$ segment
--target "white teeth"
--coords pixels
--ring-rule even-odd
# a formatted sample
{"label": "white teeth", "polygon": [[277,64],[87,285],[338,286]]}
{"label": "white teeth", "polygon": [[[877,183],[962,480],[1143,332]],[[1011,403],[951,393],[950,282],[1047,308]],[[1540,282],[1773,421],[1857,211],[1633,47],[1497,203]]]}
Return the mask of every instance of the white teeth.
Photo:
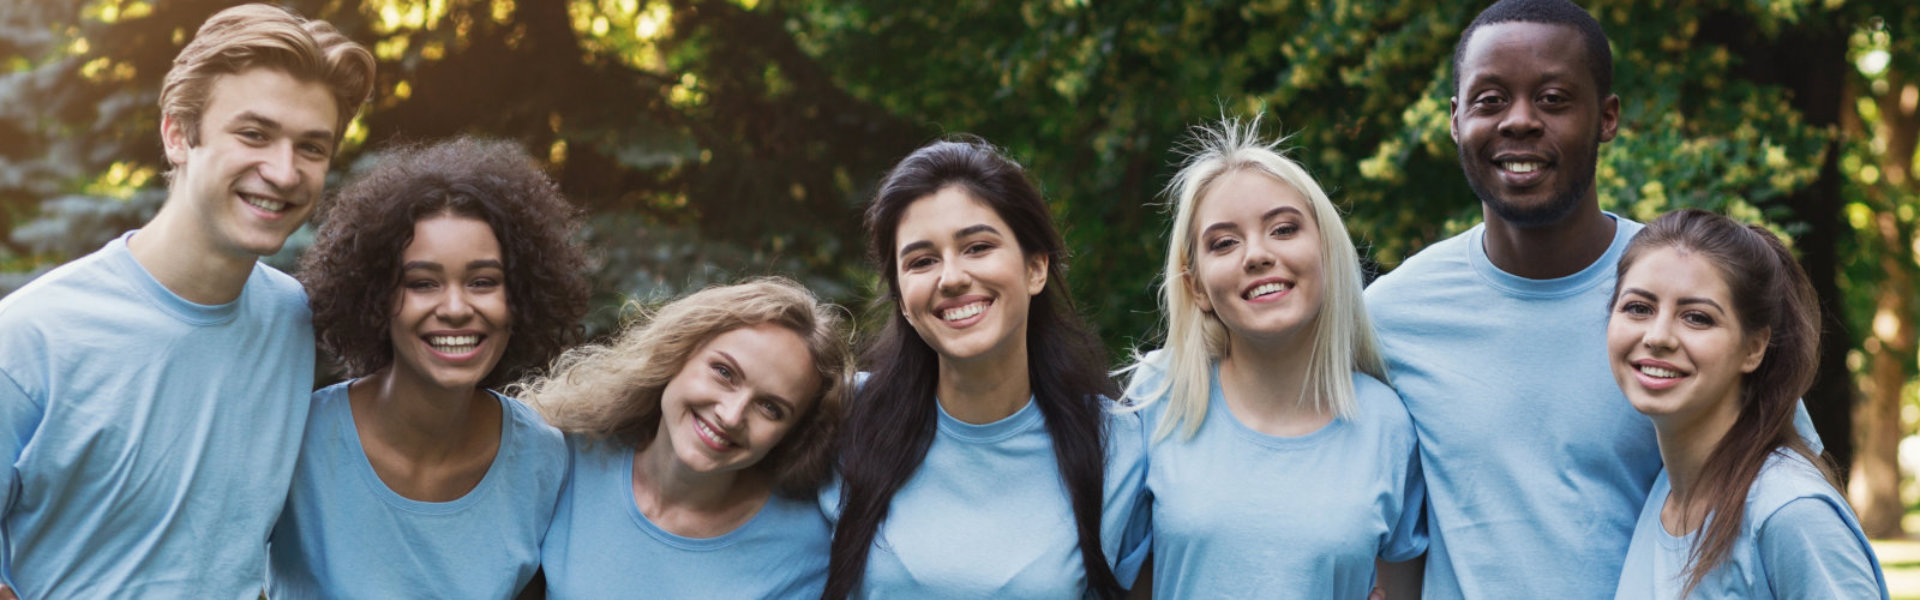
{"label": "white teeth", "polygon": [[728,438],[708,426],[704,420],[696,418],[694,421],[699,430],[710,439],[721,443],[722,445],[730,447],[734,445]]}
{"label": "white teeth", "polygon": [[1504,164],[1504,169],[1510,172],[1522,174],[1533,172],[1543,167],[1543,163],[1535,162],[1508,162]]}
{"label": "white teeth", "polygon": [[468,335],[446,336],[447,335],[428,336],[427,341],[437,351],[449,354],[464,354],[473,351],[479,342],[479,335]]}
{"label": "white teeth", "polygon": [[949,310],[941,314],[940,318],[947,321],[955,321],[971,317],[981,313],[985,308],[988,303],[982,302],[975,302],[953,309]]}
{"label": "white teeth", "polygon": [[247,204],[266,211],[276,213],[283,211],[287,205],[285,202],[266,200],[243,194],[241,197]]}
{"label": "white teeth", "polygon": [[1646,365],[1642,365],[1637,367],[1639,371],[1652,377],[1665,379],[1676,378],[1682,376],[1678,371]]}
{"label": "white teeth", "polygon": [[1277,293],[1291,289],[1291,285],[1286,283],[1278,282],[1271,282],[1257,286],[1245,293],[1243,297],[1246,299],[1251,299],[1271,294]]}

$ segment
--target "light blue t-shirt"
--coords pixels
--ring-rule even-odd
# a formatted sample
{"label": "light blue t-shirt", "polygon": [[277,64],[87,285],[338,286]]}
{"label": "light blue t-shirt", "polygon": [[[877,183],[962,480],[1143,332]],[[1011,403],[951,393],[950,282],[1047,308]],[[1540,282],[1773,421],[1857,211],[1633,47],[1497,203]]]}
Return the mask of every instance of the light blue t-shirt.
{"label": "light blue t-shirt", "polygon": [[[865,576],[852,595],[857,598],[933,598],[1060,599],[1085,597],[1087,585],[1072,512],[1043,415],[1033,400],[1005,419],[986,424],[969,424],[938,409],[936,435],[922,464],[891,500],[888,518],[881,524],[869,553]],[[1107,463],[1101,521],[1101,546],[1121,586],[1131,586],[1149,549],[1149,498],[1145,489],[1147,462],[1144,432],[1136,413],[1107,415]],[[838,488],[831,485],[821,496],[821,507],[836,521],[840,510]]]}
{"label": "light blue t-shirt", "polygon": [[[1607,324],[1619,257],[1642,224],[1607,214],[1618,226],[1606,252],[1590,266],[1562,278],[1539,280],[1512,275],[1492,265],[1484,249],[1484,223],[1423,250],[1367,288],[1366,296],[1392,380],[1414,421],[1427,488],[1429,545],[1424,592],[1426,598],[1604,598],[1619,574],[1636,516],[1661,465],[1652,423],[1625,399],[1612,376],[1606,344]],[[1810,445],[1820,445],[1802,406],[1795,423]]]}
{"label": "light blue t-shirt", "polygon": [[635,449],[623,444],[589,441],[578,436],[567,436],[574,458],[572,475],[541,552],[549,599],[649,598],[778,599],[817,600],[825,584],[832,530],[814,502],[771,495],[755,516],[734,530],[709,539],[680,536],[654,525],[638,508],[632,490]]}
{"label": "light blue t-shirt", "polygon": [[[1180,428],[1150,445],[1148,486],[1152,493],[1153,595],[1159,598],[1363,598],[1373,587],[1376,558],[1394,563],[1417,557],[1428,546],[1422,516],[1425,495],[1412,423],[1394,390],[1364,373],[1353,374],[1357,408],[1351,418],[1337,418],[1315,432],[1293,437],[1271,436],[1248,427],[1231,414],[1214,367],[1207,415],[1191,439]],[[1135,379],[1134,390],[1152,390],[1165,379],[1151,354]],[[1154,431],[1166,414],[1164,395],[1143,410],[1146,429]]]}
{"label": "light blue t-shirt", "polygon": [[314,341],[305,296],[296,280],[257,263],[237,300],[222,305],[196,305],[167,290],[134,260],[125,243],[131,232],[95,252],[52,271],[0,301],[0,543],[0,571],[22,598],[257,598],[266,574],[266,537],[284,503],[307,416],[314,361]]}
{"label": "light blue t-shirt", "polygon": [[[1770,456],[1750,488],[1740,534],[1723,562],[1711,571],[1688,597],[1701,600],[1784,598],[1886,598],[1890,595],[1878,561],[1847,503],[1805,457],[1784,449]],[[1618,584],[1617,600],[1659,600],[1679,598],[1687,582],[1685,569],[1697,531],[1685,536],[1672,536],[1662,525],[1659,517],[1671,491],[1666,470],[1661,471],[1640,515]]]}
{"label": "light blue t-shirt", "polygon": [[355,426],[346,381],[312,393],[312,414],[285,509],[271,535],[270,595],[274,600],[316,598],[434,597],[468,599],[511,598],[531,579],[539,564],[540,547],[566,476],[568,456],[563,436],[523,403],[495,394],[503,413],[498,449],[492,463],[475,488],[456,500],[441,502],[414,501],[392,491],[371,467]]}

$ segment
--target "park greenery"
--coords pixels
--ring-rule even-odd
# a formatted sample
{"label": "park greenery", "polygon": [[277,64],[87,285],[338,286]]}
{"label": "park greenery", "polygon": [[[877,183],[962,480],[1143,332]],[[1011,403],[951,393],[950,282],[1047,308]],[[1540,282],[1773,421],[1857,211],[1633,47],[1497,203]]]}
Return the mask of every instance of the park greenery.
{"label": "park greenery", "polygon": [[[750,274],[784,273],[849,306],[869,307],[877,279],[866,258],[859,211],[888,166],[925,141],[972,133],[1004,147],[1040,181],[1073,249],[1071,292],[1120,359],[1155,342],[1157,276],[1167,227],[1163,194],[1187,127],[1223,116],[1259,114],[1331,192],[1374,274],[1480,219],[1478,204],[1458,169],[1448,128],[1451,50],[1482,0],[998,0],[291,0],[290,8],[331,22],[376,52],[381,68],[371,105],[352,123],[330,178],[349,178],[389,144],[470,133],[522,142],[589,217],[598,291],[591,331],[606,331],[629,300],[651,301]],[[1821,380],[1805,401],[1835,460],[1851,467],[1853,499],[1870,533],[1897,535],[1902,510],[1895,450],[1920,408],[1916,397],[1920,186],[1913,173],[1920,127],[1920,5],[1907,0],[1585,0],[1612,39],[1622,115],[1620,138],[1603,146],[1597,180],[1603,208],[1643,221],[1680,206],[1719,210],[1789,235],[1829,314]],[[37,0],[0,4],[0,295],[144,222],[166,197],[156,103],[161,76],[197,25],[227,1]],[[311,234],[308,228],[271,262],[289,268]]]}

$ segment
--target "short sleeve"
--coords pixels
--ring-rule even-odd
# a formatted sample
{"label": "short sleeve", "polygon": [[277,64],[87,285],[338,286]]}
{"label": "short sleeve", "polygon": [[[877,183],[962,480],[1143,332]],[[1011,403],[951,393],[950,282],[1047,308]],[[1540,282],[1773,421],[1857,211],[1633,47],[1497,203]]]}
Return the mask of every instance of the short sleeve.
{"label": "short sleeve", "polygon": [[[5,521],[20,487],[16,465],[27,444],[31,441],[43,417],[44,405],[27,394],[5,371],[0,371],[0,522]],[[6,550],[11,544],[5,537],[5,528],[0,526],[0,576],[11,572],[11,561]],[[0,577],[0,584],[4,582],[4,577]]]}
{"label": "short sleeve", "polygon": [[[1147,432],[1138,413],[1110,414],[1110,459],[1121,470],[1109,469],[1107,477],[1120,479],[1113,486],[1116,497],[1108,500],[1108,510],[1121,511],[1119,515],[1103,516],[1103,520],[1117,519],[1121,522],[1120,541],[1112,556],[1114,576],[1123,587],[1131,588],[1151,550],[1151,519],[1152,495],[1146,483],[1146,474],[1148,469]],[[1113,406],[1105,405],[1110,411]]]}
{"label": "short sleeve", "polygon": [[1413,559],[1426,551],[1429,544],[1425,515],[1426,493],[1417,443],[1410,445],[1411,452],[1407,458],[1406,474],[1402,487],[1400,514],[1379,554],[1380,559],[1389,562],[1401,562]]}
{"label": "short sleeve", "polygon": [[1757,541],[1768,584],[1778,598],[1885,598],[1886,594],[1882,575],[1870,548],[1861,539],[1835,506],[1823,498],[1807,497],[1790,501],[1768,517],[1761,527]]}

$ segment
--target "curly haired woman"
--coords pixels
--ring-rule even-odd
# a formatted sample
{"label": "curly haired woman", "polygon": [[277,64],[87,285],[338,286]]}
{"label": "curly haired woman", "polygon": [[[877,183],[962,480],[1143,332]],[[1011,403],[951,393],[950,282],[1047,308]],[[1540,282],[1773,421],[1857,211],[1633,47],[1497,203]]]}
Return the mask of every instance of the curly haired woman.
{"label": "curly haired woman", "polygon": [[540,547],[567,471],[567,451],[562,435],[525,404],[488,390],[550,360],[577,338],[589,295],[582,252],[573,242],[577,212],[517,145],[461,138],[429,145],[397,148],[363,177],[348,185],[325,212],[316,243],[302,259],[299,275],[310,298],[319,346],[338,359],[350,379],[314,392],[309,422],[288,500],[271,537],[271,597],[385,597],[399,594],[467,598],[510,598],[534,576]]}

